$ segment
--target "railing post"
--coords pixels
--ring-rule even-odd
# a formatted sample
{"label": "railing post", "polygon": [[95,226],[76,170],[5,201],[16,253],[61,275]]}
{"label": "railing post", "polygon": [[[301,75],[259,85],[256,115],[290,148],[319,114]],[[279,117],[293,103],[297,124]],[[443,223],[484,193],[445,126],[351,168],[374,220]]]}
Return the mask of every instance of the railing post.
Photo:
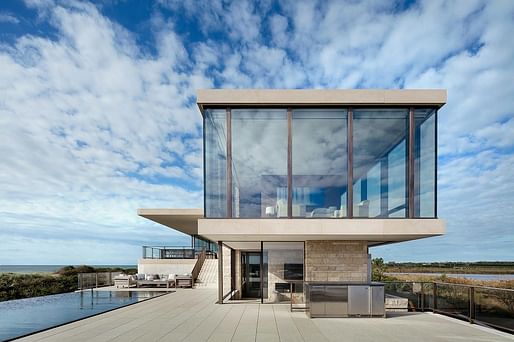
{"label": "railing post", "polygon": [[96,282],[95,286],[96,284],[95,288],[98,288],[98,273],[95,273],[95,278],[96,280],[95,284]]}
{"label": "railing post", "polygon": [[424,282],[421,282],[421,311],[424,312]]}
{"label": "railing post", "polygon": [[474,323],[475,317],[475,309],[474,292],[474,287],[469,287],[469,319],[470,323]]}
{"label": "railing post", "polygon": [[435,282],[433,282],[433,311],[435,312],[437,309],[437,283]]}

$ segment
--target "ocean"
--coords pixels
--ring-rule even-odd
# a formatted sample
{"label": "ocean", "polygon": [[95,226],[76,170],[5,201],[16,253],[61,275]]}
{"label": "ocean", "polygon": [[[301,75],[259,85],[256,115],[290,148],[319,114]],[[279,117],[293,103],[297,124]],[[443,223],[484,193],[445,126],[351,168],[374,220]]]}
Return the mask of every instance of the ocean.
{"label": "ocean", "polygon": [[[0,265],[0,273],[23,273],[27,274],[36,273],[51,273],[55,272],[61,268],[69,265]],[[89,265],[95,267],[110,267],[115,268],[113,267],[128,268],[137,268],[137,265]]]}

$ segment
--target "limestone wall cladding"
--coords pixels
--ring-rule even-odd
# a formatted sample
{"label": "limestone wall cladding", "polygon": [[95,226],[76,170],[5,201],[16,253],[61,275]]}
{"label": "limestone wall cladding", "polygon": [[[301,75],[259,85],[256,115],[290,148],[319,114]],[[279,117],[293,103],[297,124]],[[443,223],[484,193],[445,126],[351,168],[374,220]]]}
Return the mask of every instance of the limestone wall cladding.
{"label": "limestone wall cladding", "polygon": [[191,273],[194,266],[196,262],[196,259],[138,259],[138,273],[153,274],[184,274]]}
{"label": "limestone wall cladding", "polygon": [[326,241],[306,241],[305,246],[305,268],[306,272],[305,281],[345,281],[366,282],[368,279],[368,264],[367,241],[338,241],[328,240]]}
{"label": "limestone wall cladding", "polygon": [[241,283],[241,254],[240,250],[236,250],[235,253],[235,290],[237,291],[235,295],[234,299],[240,299],[241,297],[242,292]]}
{"label": "limestone wall cladding", "polygon": [[225,246],[223,246],[223,252],[222,250],[223,258],[223,293],[224,295],[230,292],[231,290],[231,276],[232,278],[231,269],[231,249]]}

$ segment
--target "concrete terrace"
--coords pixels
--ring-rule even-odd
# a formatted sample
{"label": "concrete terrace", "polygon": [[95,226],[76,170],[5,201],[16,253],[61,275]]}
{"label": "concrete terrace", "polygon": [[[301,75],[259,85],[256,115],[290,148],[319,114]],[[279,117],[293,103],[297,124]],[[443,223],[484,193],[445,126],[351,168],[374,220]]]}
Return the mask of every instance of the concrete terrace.
{"label": "concrete terrace", "polygon": [[212,341],[396,341],[514,341],[513,336],[443,316],[429,313],[403,313],[389,314],[387,319],[376,318],[332,319],[309,319],[304,312],[289,312],[289,305],[279,304],[275,305],[244,302],[220,305],[215,304],[217,294],[216,289],[203,288],[199,289],[179,289],[173,293],[56,328],[21,339],[21,341]]}

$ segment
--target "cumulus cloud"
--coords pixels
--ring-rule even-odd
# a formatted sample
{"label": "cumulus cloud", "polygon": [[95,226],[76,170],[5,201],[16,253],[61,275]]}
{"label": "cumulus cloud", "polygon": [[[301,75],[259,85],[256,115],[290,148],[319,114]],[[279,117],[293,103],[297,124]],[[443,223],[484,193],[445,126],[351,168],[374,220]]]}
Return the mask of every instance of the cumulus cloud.
{"label": "cumulus cloud", "polygon": [[[483,258],[508,259],[514,257],[514,209],[514,182],[511,178],[513,163],[514,95],[514,50],[509,38],[514,29],[514,3],[510,1],[421,1],[406,5],[394,2],[288,1],[277,4],[267,1],[185,1],[163,0],[156,2],[143,25],[128,28],[88,1],[60,2],[31,0],[26,3],[39,14],[37,20],[53,29],[51,37],[37,32],[21,33],[13,43],[0,41],[0,152],[4,158],[0,166],[0,235],[17,234],[15,245],[27,237],[51,239],[52,233],[89,244],[104,239],[129,245],[179,239],[177,235],[137,217],[134,210],[139,207],[201,207],[202,200],[201,118],[193,101],[196,87],[318,88],[448,88],[448,104],[439,112],[439,214],[448,221],[448,235],[440,238],[376,248],[375,253],[390,259],[432,260],[435,245],[445,259],[471,258],[469,250],[476,250],[488,235],[501,249]],[[141,26],[149,27],[144,46],[137,30]],[[48,246],[57,245],[54,235]]]}

